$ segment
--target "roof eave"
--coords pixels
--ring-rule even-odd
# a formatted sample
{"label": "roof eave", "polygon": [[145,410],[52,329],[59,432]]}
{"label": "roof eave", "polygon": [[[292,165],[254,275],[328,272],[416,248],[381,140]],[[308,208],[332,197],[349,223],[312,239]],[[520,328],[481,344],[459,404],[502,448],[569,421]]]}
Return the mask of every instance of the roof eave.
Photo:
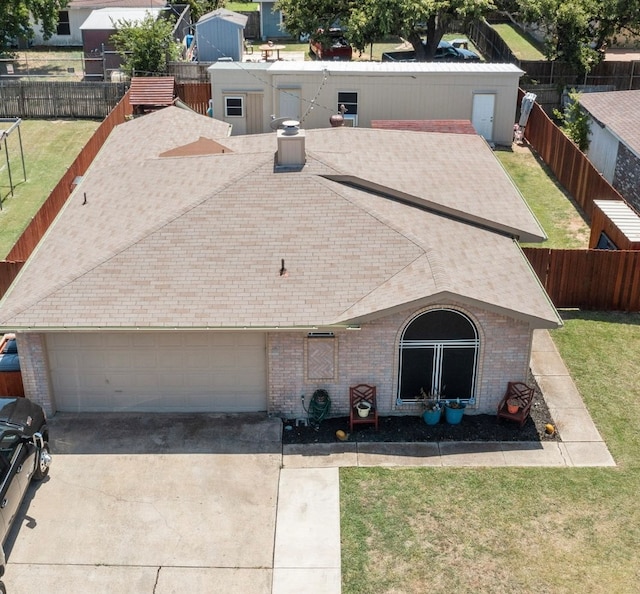
{"label": "roof eave", "polygon": [[345,316],[335,320],[333,324],[348,325],[361,325],[409,309],[417,309],[437,304],[456,302],[485,310],[525,322],[533,329],[555,329],[563,325],[562,321],[554,306],[550,303],[551,311],[554,315],[547,318],[530,314],[483,301],[450,291],[441,291],[410,302],[403,303],[367,314],[351,317]]}

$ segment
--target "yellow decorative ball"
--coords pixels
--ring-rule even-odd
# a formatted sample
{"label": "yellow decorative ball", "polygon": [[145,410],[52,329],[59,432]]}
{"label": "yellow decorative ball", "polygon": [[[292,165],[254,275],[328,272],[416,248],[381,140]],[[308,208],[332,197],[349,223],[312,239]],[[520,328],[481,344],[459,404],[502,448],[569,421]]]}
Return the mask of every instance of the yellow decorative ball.
{"label": "yellow decorative ball", "polygon": [[337,430],[336,432],[336,436],[339,440],[343,441],[347,439],[347,434],[342,430]]}
{"label": "yellow decorative ball", "polygon": [[545,432],[549,435],[553,435],[555,431],[555,427],[551,424],[546,424],[545,427]]}

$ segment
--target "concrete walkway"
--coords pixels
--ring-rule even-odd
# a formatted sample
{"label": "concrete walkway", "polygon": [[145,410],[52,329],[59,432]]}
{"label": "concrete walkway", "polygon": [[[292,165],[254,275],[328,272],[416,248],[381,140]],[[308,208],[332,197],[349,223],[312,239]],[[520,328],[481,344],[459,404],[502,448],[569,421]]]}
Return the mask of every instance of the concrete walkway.
{"label": "concrete walkway", "polygon": [[562,441],[558,442],[460,442],[422,443],[346,443],[283,446],[283,469],[281,474],[277,515],[272,594],[288,594],[303,591],[308,594],[341,594],[340,565],[339,480],[337,468],[343,466],[474,466],[479,467],[494,466],[515,467],[532,466],[555,467],[616,466],[614,461],[593,422],[558,352],[547,331],[535,331],[530,368],[541,389]]}

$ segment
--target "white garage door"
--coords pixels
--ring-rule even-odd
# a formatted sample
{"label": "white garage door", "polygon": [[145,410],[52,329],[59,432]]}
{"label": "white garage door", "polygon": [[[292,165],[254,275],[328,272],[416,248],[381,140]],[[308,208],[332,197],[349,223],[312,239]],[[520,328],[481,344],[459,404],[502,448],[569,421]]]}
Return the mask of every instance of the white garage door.
{"label": "white garage door", "polygon": [[265,334],[238,332],[183,332],[177,333],[153,332],[115,333],[60,333],[46,336],[52,384],[57,410],[70,412],[145,411],[241,412],[266,410],[266,374]]}

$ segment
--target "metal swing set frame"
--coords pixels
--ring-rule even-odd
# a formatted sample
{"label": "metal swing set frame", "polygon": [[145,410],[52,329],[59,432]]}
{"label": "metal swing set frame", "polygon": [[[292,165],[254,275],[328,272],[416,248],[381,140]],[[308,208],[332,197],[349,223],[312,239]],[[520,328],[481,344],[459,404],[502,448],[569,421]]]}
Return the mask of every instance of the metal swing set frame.
{"label": "metal swing set frame", "polygon": [[[0,149],[4,145],[6,164],[9,180],[10,193],[13,198],[14,194],[15,184],[14,185],[11,169],[11,163],[7,141],[8,138],[11,133],[17,130],[19,142],[24,182],[27,181],[23,147],[20,128],[22,121],[20,118],[0,118],[0,124],[10,123],[11,125],[6,129],[0,130],[0,142],[1,140]],[[2,203],[5,197],[0,195],[0,210],[2,210]]]}

